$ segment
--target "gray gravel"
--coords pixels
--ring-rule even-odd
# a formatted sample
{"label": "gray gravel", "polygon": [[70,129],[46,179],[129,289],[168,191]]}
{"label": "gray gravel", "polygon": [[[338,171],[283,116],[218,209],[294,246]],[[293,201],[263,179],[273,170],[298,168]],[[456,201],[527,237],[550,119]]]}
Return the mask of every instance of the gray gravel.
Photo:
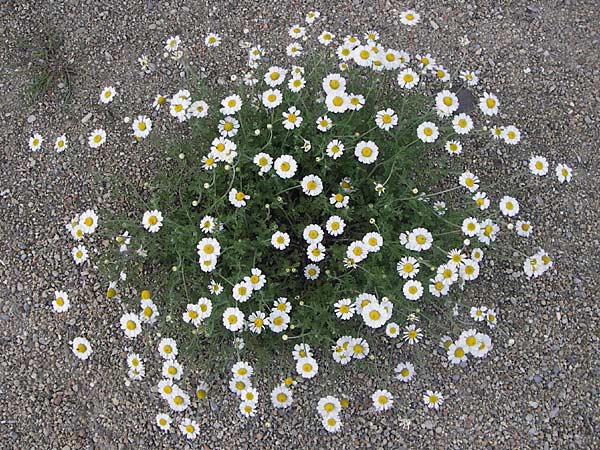
{"label": "gray gravel", "polygon": [[[76,270],[65,249],[70,244],[63,225],[82,208],[117,208],[121,199],[110,198],[102,174],[120,174],[141,181],[161,162],[159,152],[148,154],[148,147],[131,145],[126,126],[96,104],[100,87],[111,84],[124,94],[110,106],[117,118],[137,112],[159,91],[172,92],[186,83],[174,71],[159,70],[148,77],[141,74],[136,59],[143,53],[156,60],[166,36],[179,33],[195,61],[211,75],[222,74],[224,79],[244,62],[237,44],[244,28],[250,30],[246,38],[266,47],[285,36],[288,26],[303,19],[303,12],[313,7],[322,12],[321,23],[339,36],[348,25],[353,32],[377,29],[390,44],[396,37],[411,53],[428,50],[450,68],[460,59],[482,70],[482,83],[494,87],[504,101],[502,119],[515,121],[526,131],[524,143],[506,155],[477,154],[484,168],[506,174],[538,150],[554,163],[563,161],[575,168],[576,176],[567,187],[553,183],[528,189],[520,196],[538,230],[533,240],[552,254],[556,268],[534,282],[507,272],[493,280],[484,278],[465,292],[470,302],[494,305],[500,313],[500,328],[494,332],[495,348],[487,359],[451,369],[437,356],[423,363],[414,384],[393,387],[398,407],[389,414],[376,415],[368,411],[370,393],[379,386],[373,375],[349,373],[339,383],[323,378],[302,388],[292,411],[282,414],[262,405],[258,419],[244,422],[235,415],[236,402],[220,383],[215,385],[212,406],[201,406],[196,415],[204,432],[193,448],[595,449],[600,447],[600,419],[597,404],[600,387],[599,258],[598,215],[600,66],[600,11],[597,1],[418,1],[410,3],[426,20],[409,35],[399,24],[399,12],[406,8],[387,1],[270,2],[234,1],[223,2],[82,0],[45,2],[8,0],[0,3],[1,117],[0,238],[0,448],[111,449],[190,448],[180,436],[160,434],[148,419],[158,411],[159,401],[148,391],[152,379],[126,387],[125,344],[116,325],[121,312],[104,299],[105,282],[92,270]],[[17,40],[36,40],[49,23],[65,34],[65,58],[73,58],[78,71],[72,103],[61,105],[62,90],[58,87],[29,107],[19,97],[30,79],[27,53],[16,47]],[[350,394],[352,401],[342,434],[331,436],[322,430],[313,406],[318,398],[326,394]],[[66,342],[78,334],[91,338],[95,352],[90,362],[76,362]],[[119,131],[96,152],[78,142],[94,126]],[[55,287],[68,290],[75,306],[65,315],[52,315],[48,306]],[[446,403],[437,415],[426,410],[419,399],[424,388],[437,387],[446,395]],[[218,31],[225,40],[217,59],[199,44],[208,31]],[[30,153],[26,140],[33,130],[46,137],[45,152]],[[63,155],[49,151],[54,137],[66,131],[71,146]],[[408,431],[400,426],[402,417],[413,421]],[[403,356],[393,353],[388,358],[395,361]]]}

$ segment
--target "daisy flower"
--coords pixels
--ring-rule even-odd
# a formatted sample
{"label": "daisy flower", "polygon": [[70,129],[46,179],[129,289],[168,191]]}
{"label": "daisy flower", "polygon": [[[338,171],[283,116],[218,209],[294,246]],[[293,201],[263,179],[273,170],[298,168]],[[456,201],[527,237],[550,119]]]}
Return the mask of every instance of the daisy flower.
{"label": "daisy flower", "polygon": [[345,92],[334,92],[326,96],[325,102],[328,111],[336,114],[343,113],[348,109],[349,99]]}
{"label": "daisy flower", "polygon": [[141,322],[137,314],[130,313],[125,313],[120,320],[120,327],[124,333],[126,337],[132,339],[138,336],[142,331]]}
{"label": "daisy flower", "polygon": [[304,271],[304,276],[309,280],[315,280],[319,277],[320,273],[320,268],[315,264],[309,264],[305,266]]}
{"label": "daisy flower", "polygon": [[386,411],[392,408],[394,402],[392,394],[386,390],[376,390],[372,395],[372,401],[374,409],[379,412]]}
{"label": "daisy flower", "polygon": [[100,94],[100,98],[99,99],[100,103],[107,104],[113,101],[114,98],[116,94],[116,90],[111,86],[103,88],[103,89]]}
{"label": "daisy flower", "polygon": [[516,231],[519,236],[524,237],[529,237],[533,231],[533,227],[529,221],[525,221],[519,220],[516,224]]}
{"label": "daisy flower", "polygon": [[276,159],[274,163],[274,167],[277,174],[280,178],[287,179],[292,178],[296,172],[298,167],[297,163],[293,157],[289,155],[282,155]]}
{"label": "daisy flower", "polygon": [[272,246],[279,250],[284,250],[288,247],[290,242],[290,238],[288,234],[283,232],[274,232],[271,238],[271,242]]}
{"label": "daisy flower", "polygon": [[153,102],[152,106],[155,110],[159,110],[162,105],[167,101],[166,97],[160,94],[157,94]]}
{"label": "daisy flower", "polygon": [[361,315],[365,324],[370,327],[375,329],[379,328],[384,325],[387,320],[388,316],[379,303],[371,302],[361,310]]}
{"label": "daisy flower", "polygon": [[502,213],[503,214],[509,217],[514,217],[519,213],[520,207],[518,201],[514,198],[509,196],[505,196],[500,200],[499,207]]}
{"label": "daisy flower", "polygon": [[91,148],[95,149],[100,147],[101,145],[105,143],[106,139],[106,132],[102,129],[95,129],[95,130],[91,132],[88,138],[88,144]]}
{"label": "daisy flower", "polygon": [[291,106],[287,112],[282,113],[283,119],[284,117],[283,124],[284,128],[288,130],[292,130],[301,126],[303,119],[301,116],[301,111],[296,108],[295,106]]}
{"label": "daisy flower", "polygon": [[462,278],[468,281],[475,280],[479,275],[480,268],[478,263],[472,260],[465,260],[462,265],[459,266],[459,273]]}
{"label": "daisy flower", "polygon": [[305,357],[297,360],[296,365],[296,370],[298,374],[307,379],[313,378],[318,372],[318,366],[317,362],[314,358],[310,357]]}
{"label": "daisy flower", "polygon": [[248,326],[251,332],[257,334],[261,334],[267,322],[265,312],[257,311],[249,315],[248,320]]}
{"label": "daisy flower", "polygon": [[571,181],[572,177],[572,169],[568,166],[565,164],[560,163],[556,167],[555,172],[558,179],[560,183],[569,182]]}
{"label": "daisy flower", "polygon": [[244,313],[236,307],[227,307],[223,313],[222,318],[223,325],[229,330],[233,332],[239,331],[243,328],[244,322]]}
{"label": "daisy flower", "polygon": [[177,344],[175,340],[171,338],[162,338],[158,345],[158,351],[161,357],[165,359],[173,359],[177,356],[178,352]]}
{"label": "daisy flower", "polygon": [[272,109],[278,106],[282,103],[283,97],[281,91],[278,89],[270,89],[263,92],[262,97],[262,102],[265,107],[269,109]]}
{"label": "daisy flower", "polygon": [[473,121],[470,116],[464,113],[462,113],[455,116],[452,121],[453,128],[456,133],[460,135],[464,135],[469,133],[473,128]]}
{"label": "daisy flower", "polygon": [[435,100],[437,110],[445,116],[448,116],[454,113],[459,107],[459,103],[458,98],[455,93],[448,90],[443,90],[436,95]]}
{"label": "daisy flower", "polygon": [[291,389],[286,386],[282,384],[276,387],[272,390],[270,395],[271,401],[274,407],[278,409],[283,408],[287,408],[291,406],[293,401],[293,394]]}
{"label": "daisy flower", "polygon": [[173,385],[171,395],[167,399],[169,406],[172,410],[177,412],[181,412],[187,409],[190,404],[190,398],[188,394],[181,389],[175,385]]}
{"label": "daisy flower", "polygon": [[472,199],[480,210],[484,210],[488,209],[490,205],[490,201],[485,192],[477,192],[472,198]]}
{"label": "daisy flower", "polygon": [[346,82],[345,78],[340,75],[336,73],[333,73],[328,75],[323,79],[322,84],[323,89],[327,95],[331,95],[339,93],[344,93],[346,86]]}
{"label": "daisy flower", "polygon": [[64,134],[56,138],[54,146],[55,151],[59,153],[67,149],[67,140],[65,135]]}
{"label": "daisy flower", "polygon": [[490,308],[486,312],[486,322],[489,328],[493,328],[496,326],[497,322],[497,316],[495,310],[494,310]]}
{"label": "daisy flower", "polygon": [[364,164],[371,164],[376,161],[379,153],[379,149],[377,145],[372,141],[361,141],[356,145],[354,153],[360,162]]}
{"label": "daisy flower", "polygon": [[133,133],[134,137],[138,139],[143,139],[147,137],[150,133],[152,129],[152,123],[151,119],[146,116],[139,115],[134,121],[132,125]]}
{"label": "daisy flower", "polygon": [[365,99],[363,95],[350,93],[348,96],[349,101],[348,105],[348,109],[352,111],[359,111],[363,107],[365,103]]}
{"label": "daisy flower", "polygon": [[472,71],[471,71],[464,70],[460,72],[460,78],[469,86],[475,86],[479,83],[479,79],[476,73]]}
{"label": "daisy flower", "polygon": [[413,300],[414,301],[420,299],[423,294],[423,287],[421,282],[417,280],[409,280],[404,284],[403,289],[403,293],[405,297],[409,300]]}
{"label": "daisy flower", "polygon": [[239,121],[233,117],[228,116],[219,121],[218,128],[220,134],[224,137],[233,137],[237,134],[240,127]]}
{"label": "daisy flower", "polygon": [[336,139],[330,141],[327,146],[326,149],[326,154],[330,157],[334,159],[337,159],[342,156],[345,148],[343,143],[340,141]]}
{"label": "daisy flower", "polygon": [[297,42],[291,42],[286,48],[286,54],[291,57],[295,58],[301,55],[302,53],[303,48],[301,44]]}
{"label": "daisy flower", "polygon": [[323,115],[325,116],[321,116],[316,120],[317,128],[318,130],[324,132],[329,131],[333,126],[333,122],[329,119],[327,115]]}
{"label": "daisy flower", "polygon": [[228,116],[233,115],[240,111],[243,103],[239,95],[233,94],[223,99],[221,102],[222,107],[220,108],[220,112],[224,115]]}
{"label": "daisy flower", "polygon": [[244,281],[243,282],[237,283],[233,286],[232,291],[233,291],[232,295],[234,299],[238,302],[243,303],[247,301],[251,297],[253,290],[251,284]]}
{"label": "daisy flower", "polygon": [[446,82],[450,80],[450,74],[443,66],[439,65],[438,65],[433,68],[433,72],[435,76],[438,80],[442,82]]}
{"label": "daisy flower", "polygon": [[409,90],[418,85],[420,78],[417,72],[409,68],[405,68],[399,72],[397,77],[397,81],[401,88]]}
{"label": "daisy flower", "polygon": [[221,42],[221,38],[218,34],[214,33],[210,33],[206,36],[205,40],[205,44],[209,47],[217,47],[219,46]]}
{"label": "daisy flower", "polygon": [[288,82],[288,89],[293,92],[296,93],[301,91],[304,87],[306,83],[305,79],[301,76],[293,76]]}
{"label": "daisy flower", "polygon": [[157,210],[153,210],[144,212],[142,220],[142,224],[145,229],[151,233],[155,233],[159,231],[162,226],[163,222],[163,217],[161,212]]}
{"label": "daisy flower", "polygon": [[313,175],[308,175],[302,178],[301,185],[302,189],[305,194],[309,196],[317,196],[322,193],[323,189],[323,184],[319,176]]}
{"label": "daisy flower", "polygon": [[396,375],[395,378],[403,382],[408,382],[413,379],[414,373],[414,367],[409,361],[404,363],[400,363],[395,367],[394,371]]}
{"label": "daisy flower", "polygon": [[325,396],[327,397],[320,398],[317,404],[317,410],[319,414],[323,417],[333,416],[337,416],[341,411],[342,407],[341,408],[341,403],[338,398],[331,396]]}
{"label": "daisy flower", "polygon": [[239,208],[246,206],[246,201],[250,199],[250,196],[241,191],[236,190],[238,189],[233,188],[229,193],[228,197],[229,201],[234,207]]}
{"label": "daisy flower", "polygon": [[335,37],[335,35],[334,34],[327,31],[324,31],[319,35],[318,40],[322,45],[326,46],[330,45]]}
{"label": "daisy flower", "polygon": [[342,234],[344,230],[346,225],[344,221],[341,217],[337,216],[331,216],[326,223],[326,229],[329,234],[333,236],[338,236]]}
{"label": "daisy flower", "polygon": [[418,126],[417,131],[417,135],[420,140],[425,143],[432,143],[436,141],[439,135],[439,131],[437,126],[431,122],[424,122]]}
{"label": "daisy flower", "polygon": [[180,43],[181,45],[181,40],[179,36],[177,35],[178,36],[174,36],[167,39],[166,44],[164,48],[167,52],[174,52],[178,50]]}
{"label": "daisy flower", "polygon": [[338,301],[334,304],[335,313],[338,318],[342,320],[348,320],[354,316],[355,312],[355,308],[353,303],[351,299],[346,298]]}
{"label": "daisy flower", "polygon": [[427,229],[423,228],[416,228],[409,233],[406,243],[404,244],[407,249],[419,252],[428,250],[432,246],[433,242],[433,236]]}
{"label": "daisy flower", "polygon": [[267,71],[264,76],[264,80],[267,85],[272,88],[278,86],[284,82],[287,71],[281,67],[271,66]]}
{"label": "daisy flower", "polygon": [[71,250],[71,253],[74,260],[77,265],[80,265],[84,263],[88,260],[88,252],[85,246],[83,245],[78,245]]}
{"label": "daisy flower", "polygon": [[182,434],[189,440],[194,440],[199,434],[199,426],[197,422],[191,419],[186,418],[182,420],[180,424],[179,423],[179,428]]}
{"label": "daisy flower", "polygon": [[427,390],[423,396],[423,400],[425,404],[428,408],[437,410],[444,402],[444,397],[439,391],[435,391]]}
{"label": "daisy flower", "polygon": [[142,311],[140,315],[140,320],[146,323],[151,324],[155,323],[159,315],[158,309],[155,303],[150,299],[141,299],[140,306]]}
{"label": "daisy flower", "polygon": [[529,169],[533,175],[542,176],[546,175],[548,173],[549,167],[547,159],[542,156],[531,156],[529,163]]}
{"label": "daisy flower", "polygon": [[169,111],[170,115],[178,119],[179,122],[183,122],[188,119],[187,113],[188,115],[188,109],[191,104],[190,99],[178,97],[170,100],[170,104]]}
{"label": "daisy flower", "polygon": [[347,258],[351,258],[357,263],[365,259],[368,255],[368,251],[365,245],[362,241],[353,241],[348,247],[346,253]]}
{"label": "daisy flower", "polygon": [[55,291],[54,296],[55,294],[55,298],[52,303],[53,310],[57,313],[62,313],[67,311],[70,307],[70,303],[67,292],[62,291]]}
{"label": "daisy flower", "polygon": [[420,265],[415,257],[403,257],[397,264],[397,270],[400,276],[404,279],[411,279],[415,277],[419,273],[420,269]]}
{"label": "daisy flower", "polygon": [[484,92],[484,94],[479,100],[479,107],[483,114],[487,116],[493,116],[498,114],[499,106],[500,103],[497,97],[493,93]]}
{"label": "daisy flower", "polygon": [[467,360],[467,352],[465,348],[459,340],[457,343],[452,343],[448,349],[447,348],[447,353],[448,359],[451,364],[459,364],[462,362]]}
{"label": "daisy flower", "polygon": [[409,26],[413,26],[417,25],[420,21],[420,15],[414,11],[412,10],[408,10],[403,12],[400,14],[400,20],[402,24]]}
{"label": "daisy flower", "polygon": [[34,133],[29,139],[29,147],[31,151],[36,151],[40,149],[43,142],[43,138],[40,134],[36,133]]}
{"label": "daisy flower", "polygon": [[473,237],[477,235],[480,230],[480,226],[476,218],[468,217],[463,220],[462,224],[461,229],[464,234],[469,237]]}
{"label": "daisy flower", "polygon": [[271,156],[267,153],[261,152],[256,155],[253,159],[254,164],[256,164],[259,168],[259,174],[264,174],[268,172],[273,166],[273,160]]}
{"label": "daisy flower", "polygon": [[87,360],[91,355],[93,351],[90,342],[86,338],[82,337],[77,337],[73,339],[71,344],[72,350],[76,357],[82,360]]}
{"label": "daisy flower", "polygon": [[275,333],[279,333],[287,329],[290,321],[290,316],[285,312],[277,309],[273,309],[267,319],[267,323],[270,329]]}
{"label": "daisy flower", "polygon": [[511,125],[503,128],[501,137],[507,144],[511,145],[515,145],[520,142],[521,136],[520,130],[516,127]]}
{"label": "daisy flower", "polygon": [[421,328],[416,328],[416,325],[412,324],[406,326],[403,332],[403,339],[412,345],[417,344],[421,340],[423,336]]}
{"label": "daisy flower", "polygon": [[88,209],[80,215],[79,220],[79,224],[82,228],[83,232],[86,234],[93,234],[98,226],[98,217],[94,210]]}
{"label": "daisy flower", "polygon": [[472,193],[478,190],[479,186],[479,178],[475,175],[468,171],[464,171],[459,178],[459,184],[464,187],[468,189]]}
{"label": "daisy flower", "polygon": [[387,108],[389,109],[382,110],[377,112],[375,121],[378,127],[383,130],[388,131],[393,128],[398,124],[398,117],[393,109]]}
{"label": "daisy flower", "polygon": [[168,414],[162,413],[160,413],[156,415],[155,420],[156,425],[163,431],[169,431],[171,428],[171,424],[173,420]]}

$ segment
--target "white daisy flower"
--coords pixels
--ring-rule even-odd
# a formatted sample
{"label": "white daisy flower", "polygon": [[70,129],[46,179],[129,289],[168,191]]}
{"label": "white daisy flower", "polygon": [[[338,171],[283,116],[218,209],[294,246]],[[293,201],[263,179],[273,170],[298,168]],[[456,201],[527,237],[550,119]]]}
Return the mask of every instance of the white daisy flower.
{"label": "white daisy flower", "polygon": [[82,360],[87,360],[91,355],[93,351],[90,342],[86,338],[82,337],[77,337],[72,340],[71,346],[72,350],[76,357]]}
{"label": "white daisy flower", "polygon": [[163,217],[161,212],[157,210],[153,210],[149,211],[146,211],[143,216],[142,220],[142,224],[145,229],[151,233],[155,233],[159,231],[162,226],[163,222]]}

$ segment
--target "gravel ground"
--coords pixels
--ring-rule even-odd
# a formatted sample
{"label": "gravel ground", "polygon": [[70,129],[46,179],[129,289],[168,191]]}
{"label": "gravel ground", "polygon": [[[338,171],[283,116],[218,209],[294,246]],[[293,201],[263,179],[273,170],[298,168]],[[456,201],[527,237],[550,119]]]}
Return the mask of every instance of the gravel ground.
{"label": "gravel ground", "polygon": [[[412,384],[393,387],[398,407],[388,414],[369,413],[369,396],[378,386],[377,376],[349,373],[338,382],[322,379],[299,390],[293,410],[282,415],[263,405],[256,420],[242,421],[235,415],[236,402],[221,384],[214,387],[213,401],[195,414],[203,429],[193,448],[277,448],[600,449],[600,418],[597,403],[600,387],[598,212],[599,142],[600,12],[597,1],[418,1],[399,6],[395,1],[262,2],[244,1],[204,2],[184,1],[50,0],[45,2],[0,0],[2,118],[0,192],[0,278],[0,335],[3,343],[0,361],[0,447],[42,449],[114,449],[191,448],[180,436],[160,434],[150,422],[160,406],[147,381],[127,386],[124,360],[125,344],[116,325],[122,312],[104,299],[105,283],[94,270],[76,270],[66,250],[70,244],[63,226],[76,212],[88,207],[113,208],[120,202],[109,195],[107,175],[120,175],[141,183],[161,161],[158,151],[131,144],[127,127],[119,118],[141,111],[157,91],[170,92],[186,85],[175,69],[160,68],[148,77],[141,74],[136,59],[142,52],[157,61],[165,36],[180,34],[195,63],[212,76],[226,78],[244,62],[237,42],[248,28],[245,38],[268,47],[284,41],[288,25],[301,21],[308,8],[322,11],[321,23],[337,34],[377,29],[388,43],[398,42],[412,53],[428,50],[450,68],[461,58],[467,66],[481,68],[483,81],[502,97],[504,120],[513,120],[526,131],[523,144],[511,152],[474,155],[487,170],[507,174],[523,164],[532,152],[542,152],[554,163],[567,162],[577,173],[566,187],[555,182],[524,188],[521,198],[538,230],[533,240],[553,255],[556,269],[532,282],[503,266],[502,283],[485,278],[466,291],[469,301],[496,306],[502,322],[493,334],[496,345],[489,358],[450,369],[439,356],[430,357]],[[71,103],[61,104],[65,88],[56,87],[29,107],[20,96],[31,79],[28,52],[19,48],[18,42],[37,42],[48,29],[60,30],[66,38],[63,51],[77,69]],[[323,431],[313,405],[324,394],[350,395],[351,409],[343,414],[345,432],[332,436]],[[90,361],[78,362],[66,343],[77,335],[89,336],[96,351]],[[50,295],[60,286],[69,292],[75,306],[61,317],[49,311]],[[95,152],[79,142],[97,125],[114,131],[107,145]],[[437,387],[446,395],[446,403],[436,415],[425,408],[419,398],[424,389]],[[96,104],[99,89],[112,84],[123,94],[111,107],[114,118]],[[426,20],[411,35],[399,23],[399,12],[413,6]],[[199,44],[208,31],[218,31],[225,40],[216,57]],[[26,140],[33,130],[46,137],[45,152],[30,153]],[[70,149],[59,155],[50,150],[51,140],[64,131],[70,139]],[[399,420],[411,418],[411,427],[404,430]]]}

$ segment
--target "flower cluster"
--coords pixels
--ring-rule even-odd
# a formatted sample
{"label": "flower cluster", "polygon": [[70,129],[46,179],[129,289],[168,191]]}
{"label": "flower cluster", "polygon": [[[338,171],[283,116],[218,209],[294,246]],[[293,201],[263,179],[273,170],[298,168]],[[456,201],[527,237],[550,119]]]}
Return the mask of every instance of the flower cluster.
{"label": "flower cluster", "polygon": [[[106,229],[114,244],[102,263],[110,278],[107,297],[113,299],[121,292],[137,292],[138,285],[151,286],[157,297],[144,289],[118,323],[128,344],[140,345],[145,327],[168,327],[170,338],[160,338],[157,349],[163,365],[157,391],[173,414],[184,413],[207,396],[208,383],[199,381],[194,399],[178,383],[183,381],[185,350],[206,345],[205,363],[235,357],[228,388],[239,397],[239,414],[254,417],[259,400],[250,359],[255,353],[282,347],[293,360],[296,374],[275,385],[269,397],[274,408],[289,408],[293,402],[293,385],[321,376],[329,358],[341,365],[380,358],[375,342],[384,339],[410,350],[421,345],[426,332],[417,322],[431,304],[455,304],[456,315],[465,310],[463,289],[489,267],[507,229],[525,240],[535,232],[514,185],[499,193],[463,159],[477,140],[488,146],[514,146],[527,136],[515,124],[499,122],[501,101],[489,88],[481,86],[477,70],[462,70],[456,77],[430,54],[412,55],[403,49],[384,46],[377,31],[339,37],[330,31],[310,32],[320,13],[313,11],[306,15],[306,24],[291,25],[285,59],[263,65],[267,49],[240,41],[248,56],[248,67],[240,77],[231,77],[237,90],[214,93],[181,89],[168,97],[158,93],[146,112],[137,114],[131,125],[135,141],[142,141],[156,128],[150,118],[189,125],[190,137],[172,143],[173,171],[156,178],[135,215],[116,219],[118,229]],[[486,356],[493,346],[490,335],[469,327],[454,338],[445,335],[439,344],[451,365]],[[319,399],[317,407],[325,431],[336,432],[342,428],[341,411],[348,400],[329,396]],[[78,241],[97,230],[98,216],[89,209],[68,224],[69,233]],[[383,378],[371,398],[374,411],[387,412],[394,406],[393,382]],[[536,278],[554,265],[546,251],[539,249],[523,263],[524,275]],[[141,351],[127,355],[128,378],[140,381],[147,374]],[[472,319],[493,329],[498,321],[495,309],[468,305]],[[186,64],[181,38],[174,35],[165,41],[165,58]],[[408,383],[416,374],[412,361],[405,361],[390,370],[390,379]],[[537,154],[525,164],[535,179],[549,174],[549,161]],[[180,418],[177,429],[190,440],[199,435],[198,423],[190,418]],[[441,391],[425,390],[423,404],[436,410],[445,402]],[[88,340],[74,339],[73,352],[83,360],[92,353]],[[570,182],[573,170],[561,162],[554,171],[560,183]],[[96,149],[106,141],[106,132],[100,128],[89,135],[89,146]],[[59,313],[69,308],[68,295],[57,291],[52,307]],[[422,18],[413,10],[401,13],[402,24],[415,27]],[[161,412],[155,418],[158,428],[169,431],[174,418]],[[83,244],[72,250],[76,264],[84,264],[89,256]],[[108,105],[118,93],[110,86],[101,91],[100,102]],[[203,39],[207,47],[219,47],[222,37],[211,32]],[[473,109],[458,100],[461,89],[475,98]],[[43,138],[34,134],[29,142],[32,150],[40,149]],[[143,71],[153,70],[145,55],[139,61]]]}

